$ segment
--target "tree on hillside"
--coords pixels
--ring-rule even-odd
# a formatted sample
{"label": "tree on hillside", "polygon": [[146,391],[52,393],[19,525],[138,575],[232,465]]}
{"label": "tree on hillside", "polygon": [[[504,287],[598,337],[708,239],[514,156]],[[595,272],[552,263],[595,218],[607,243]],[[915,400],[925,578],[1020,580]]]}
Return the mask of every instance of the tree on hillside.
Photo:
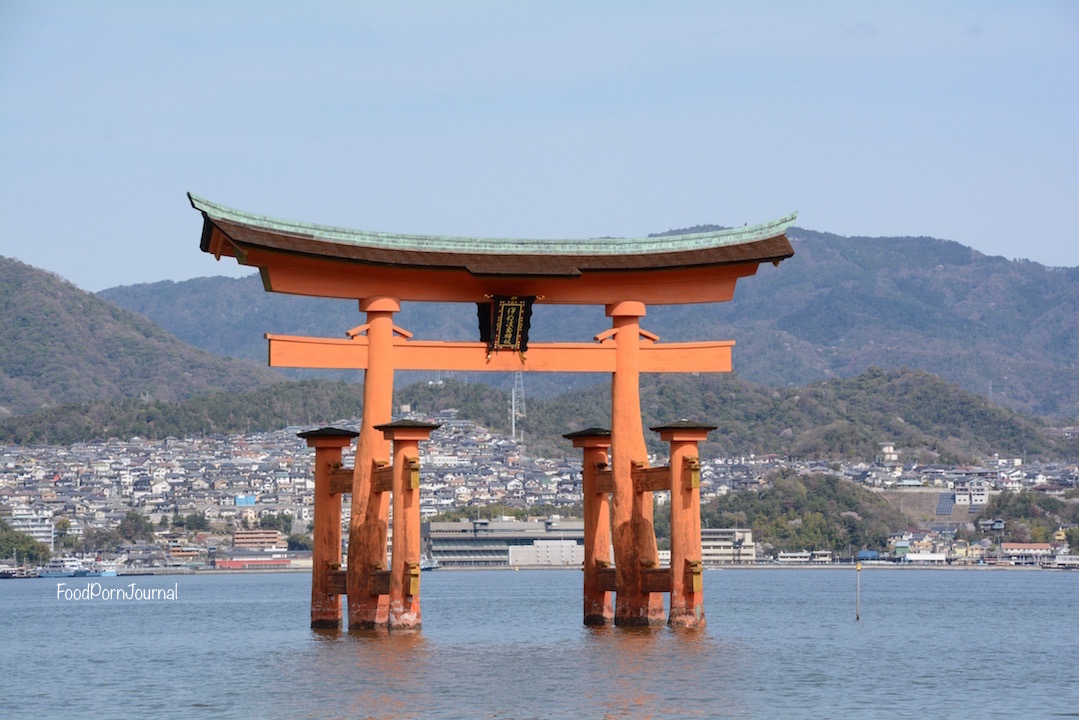
{"label": "tree on hillside", "polygon": [[30,536],[12,528],[4,521],[0,519],[0,558],[7,559],[17,559],[19,563],[25,563],[34,565],[45,564],[51,556],[49,548],[41,542],[36,541]]}
{"label": "tree on hillside", "polygon": [[132,510],[127,512],[124,518],[119,524],[117,528],[117,532],[122,539],[129,543],[135,543],[141,541],[148,541],[154,539],[154,529],[152,524],[148,518],[137,511]]}
{"label": "tree on hillside", "polygon": [[259,528],[266,529],[277,530],[286,536],[291,534],[293,519],[292,515],[285,513],[280,513],[276,514],[271,513],[261,516],[259,522]]}

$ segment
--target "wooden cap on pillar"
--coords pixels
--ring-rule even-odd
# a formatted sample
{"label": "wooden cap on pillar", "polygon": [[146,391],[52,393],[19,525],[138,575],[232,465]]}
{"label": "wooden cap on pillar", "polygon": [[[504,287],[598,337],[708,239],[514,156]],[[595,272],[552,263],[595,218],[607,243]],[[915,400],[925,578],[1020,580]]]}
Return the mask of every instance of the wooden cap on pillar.
{"label": "wooden cap on pillar", "polygon": [[389,440],[424,440],[428,439],[432,431],[439,428],[441,424],[429,423],[413,420],[398,420],[392,422],[374,426],[375,429],[383,433],[384,437]]}
{"label": "wooden cap on pillar", "polygon": [[319,429],[297,433],[297,436],[306,440],[309,447],[343,447],[349,445],[353,439],[360,434],[353,431],[331,427],[324,427]]}
{"label": "wooden cap on pillar", "polygon": [[702,441],[706,439],[708,433],[715,430],[718,426],[693,422],[685,419],[673,423],[649,428],[660,435],[661,439],[668,442],[673,441]]}
{"label": "wooden cap on pillar", "polygon": [[592,427],[585,429],[565,434],[563,434],[563,438],[572,440],[574,447],[581,448],[594,447],[607,448],[611,446],[611,433],[609,429],[603,428]]}
{"label": "wooden cap on pillar", "polygon": [[621,302],[611,303],[605,306],[606,315],[609,317],[644,317],[646,314],[646,307],[644,303],[639,301],[619,301]]}
{"label": "wooden cap on pillar", "polygon": [[383,296],[374,296],[370,297],[359,299],[359,309],[363,312],[396,312],[400,311],[400,302],[398,298]]}

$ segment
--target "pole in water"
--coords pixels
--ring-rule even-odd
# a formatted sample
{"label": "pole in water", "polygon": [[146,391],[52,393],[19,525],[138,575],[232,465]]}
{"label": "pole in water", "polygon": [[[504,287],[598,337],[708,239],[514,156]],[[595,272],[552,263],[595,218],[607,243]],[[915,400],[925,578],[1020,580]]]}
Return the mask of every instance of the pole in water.
{"label": "pole in water", "polygon": [[856,621],[860,621],[860,578],[861,564],[859,561],[856,565]]}

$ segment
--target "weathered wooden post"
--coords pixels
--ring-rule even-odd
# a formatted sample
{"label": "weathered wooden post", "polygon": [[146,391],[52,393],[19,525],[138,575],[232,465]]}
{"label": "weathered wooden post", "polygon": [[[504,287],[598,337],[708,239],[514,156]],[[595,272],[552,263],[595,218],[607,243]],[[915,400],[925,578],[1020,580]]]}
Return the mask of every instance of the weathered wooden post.
{"label": "weathered wooden post", "polygon": [[652,495],[651,491],[638,491],[632,477],[634,467],[647,466],[647,454],[640,411],[639,386],[641,343],[640,319],[646,312],[644,302],[624,301],[607,305],[606,312],[611,319],[615,349],[615,367],[612,377],[612,517],[616,580],[615,624],[629,626],[659,625],[663,622],[663,594],[648,591],[644,583],[644,572],[658,566],[658,550],[654,533]]}
{"label": "weathered wooden post", "polygon": [[341,467],[343,448],[349,446],[358,433],[330,427],[325,427],[316,430],[298,433],[298,437],[305,439],[309,447],[315,448],[314,474],[314,524],[312,561],[311,628],[340,628],[342,617],[340,594],[343,590],[337,582],[335,573],[340,572],[342,556],[341,548],[342,528],[342,505],[338,487],[333,484],[334,472]]}
{"label": "weathered wooden post", "polygon": [[716,427],[683,420],[672,424],[651,428],[670,444],[671,530],[671,575],[669,625],[673,627],[703,627],[706,623],[703,604],[703,591],[700,504],[700,466],[698,456],[698,444]]}
{"label": "weathered wooden post", "polygon": [[350,630],[371,629],[386,624],[388,616],[386,597],[380,590],[378,573],[385,571],[390,498],[371,481],[377,462],[387,460],[390,442],[375,427],[391,420],[394,371],[394,313],[400,310],[400,303],[395,297],[371,296],[360,301],[360,310],[366,313],[367,323],[349,332],[353,338],[366,334],[368,359],[364,373],[364,396],[362,420],[354,470],[348,554],[348,622]]}
{"label": "weathered wooden post", "polygon": [[582,481],[584,525],[583,599],[584,603],[584,624],[589,626],[610,625],[614,618],[612,595],[614,588],[614,570],[611,566],[611,529],[610,500],[611,484],[609,471],[602,474],[606,482],[600,482],[601,472],[606,470],[611,442],[609,429],[589,428],[562,436],[573,441],[574,447],[583,448]]}
{"label": "weathered wooden post", "polygon": [[393,444],[392,480],[393,529],[391,562],[389,583],[388,626],[391,630],[415,630],[421,628],[420,586],[421,537],[420,532],[420,469],[418,443],[427,439],[439,425],[417,421],[401,420],[375,427]]}

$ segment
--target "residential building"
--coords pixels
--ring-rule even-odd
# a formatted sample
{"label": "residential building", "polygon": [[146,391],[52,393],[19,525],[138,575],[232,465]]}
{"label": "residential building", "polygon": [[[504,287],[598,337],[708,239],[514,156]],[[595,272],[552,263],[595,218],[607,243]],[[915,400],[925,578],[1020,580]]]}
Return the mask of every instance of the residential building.
{"label": "residential building", "polygon": [[278,530],[264,529],[255,529],[251,530],[236,530],[233,534],[233,548],[253,550],[282,550],[287,549],[287,543],[283,541],[281,534]]}

